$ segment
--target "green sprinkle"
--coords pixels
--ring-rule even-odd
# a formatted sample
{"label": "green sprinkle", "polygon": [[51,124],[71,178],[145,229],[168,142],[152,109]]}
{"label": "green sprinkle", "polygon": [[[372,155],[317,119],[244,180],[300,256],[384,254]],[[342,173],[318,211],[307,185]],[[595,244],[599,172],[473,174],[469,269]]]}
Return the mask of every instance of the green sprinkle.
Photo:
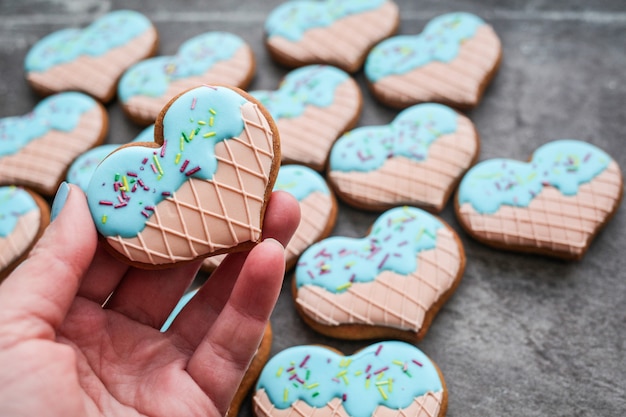
{"label": "green sprinkle", "polygon": [[108,218],[107,215],[103,215],[101,220],[102,224],[106,224]]}

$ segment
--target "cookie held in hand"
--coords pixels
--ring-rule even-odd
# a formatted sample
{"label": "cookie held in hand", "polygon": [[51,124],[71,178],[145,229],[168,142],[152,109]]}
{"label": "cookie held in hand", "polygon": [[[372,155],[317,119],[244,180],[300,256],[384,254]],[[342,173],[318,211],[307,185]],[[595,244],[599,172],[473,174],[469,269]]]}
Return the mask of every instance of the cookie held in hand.
{"label": "cookie held in hand", "polygon": [[559,140],[547,143],[536,150],[529,163],[506,159],[494,159],[481,162],[468,171],[458,189],[455,205],[456,215],[462,227],[474,238],[492,247],[517,251],[537,253],[567,259],[578,259],[582,258],[594,237],[615,213],[622,199],[623,179],[619,166],[609,155],[595,146],[585,142],[573,140]]}
{"label": "cookie held in hand", "polygon": [[478,134],[473,124],[467,117],[441,104],[428,103],[416,105],[402,111],[389,125],[360,127],[345,134],[333,145],[329,160],[328,177],[338,196],[346,202],[356,207],[371,210],[382,210],[401,205],[417,206],[432,212],[441,212],[463,174],[477,160],[479,149]]}
{"label": "cookie held in hand", "polygon": [[44,96],[63,91],[75,90],[84,92],[104,103],[111,101],[115,94],[118,81],[123,72],[133,64],[154,54],[157,48],[158,36],[156,29],[148,19],[140,13],[129,10],[119,10],[105,14],[84,29],[74,28],[66,29],[49,34],[35,43],[27,55],[25,61],[26,78],[36,92]]}
{"label": "cookie held in hand", "polygon": [[47,196],[53,196],[62,181],[69,166],[75,158],[89,149],[102,143],[108,130],[108,116],[103,106],[87,95],[75,92],[67,92],[50,96],[43,100],[29,114],[0,119],[0,185],[16,185],[25,186]]}
{"label": "cookie held in hand", "polygon": [[367,347],[350,356],[345,356],[331,348],[323,346],[295,346],[282,351],[269,360],[261,373],[253,399],[253,409],[256,417],[285,417],[294,415],[324,417],[343,416],[354,417],[411,416],[443,417],[446,413],[448,393],[444,379],[437,365],[420,350],[413,345],[396,341],[384,341]]}
{"label": "cookie held in hand", "polygon": [[0,282],[24,259],[42,234],[50,219],[50,211],[46,202],[36,194],[25,189],[13,186],[0,187]]}
{"label": "cookie held in hand", "polygon": [[264,214],[278,170],[280,155],[278,132],[270,116],[254,98],[234,87],[201,86],[179,94],[164,108],[155,126],[155,144],[133,143],[123,146],[103,160],[96,170],[88,187],[87,197],[92,216],[98,230],[115,254],[135,265],[146,267],[163,267],[212,255],[251,248],[260,239]]}
{"label": "cookie held in hand", "polygon": [[469,109],[475,107],[481,99],[485,89],[497,71],[500,63],[502,51],[501,43],[493,28],[477,16],[467,13],[450,13],[436,17],[427,24],[423,32],[417,35],[405,35],[392,37],[376,45],[368,55],[365,65],[365,72],[371,92],[381,102],[394,108],[404,108],[420,102],[437,102],[461,109]]}
{"label": "cookie held in hand", "polygon": [[291,71],[280,84],[279,89],[274,91],[254,91],[250,93],[262,103],[273,117],[281,133],[281,143],[282,159],[284,163],[294,163],[306,165],[318,171],[324,170],[330,149],[338,137],[357,123],[362,107],[362,95],[356,82],[346,73],[338,68],[320,65],[312,65]]}
{"label": "cookie held in hand", "polygon": [[311,64],[329,64],[340,68],[350,73],[354,73],[360,69],[369,50],[377,43],[396,32],[399,22],[399,10],[396,4],[389,0],[334,0],[285,2],[272,11],[265,22],[266,46],[272,58],[277,62],[288,67],[298,67]]}
{"label": "cookie held in hand", "polygon": [[231,85],[245,90],[254,74],[255,61],[252,49],[238,36],[225,32],[208,32],[185,41],[174,56],[163,56],[147,59],[132,66],[121,77],[118,87],[118,95],[124,111],[133,122],[142,125],[154,123],[161,109],[176,95],[190,88],[204,84],[212,84]]}
{"label": "cookie held in hand", "polygon": [[296,308],[305,322],[315,330],[328,336],[345,339],[397,338],[413,342],[421,339],[427,331],[434,317],[459,284],[465,268],[465,253],[459,238],[452,228],[436,217],[422,210],[412,207],[397,207],[382,214],[374,223],[368,236],[359,239],[334,236],[318,242],[305,251],[298,261],[292,287]]}

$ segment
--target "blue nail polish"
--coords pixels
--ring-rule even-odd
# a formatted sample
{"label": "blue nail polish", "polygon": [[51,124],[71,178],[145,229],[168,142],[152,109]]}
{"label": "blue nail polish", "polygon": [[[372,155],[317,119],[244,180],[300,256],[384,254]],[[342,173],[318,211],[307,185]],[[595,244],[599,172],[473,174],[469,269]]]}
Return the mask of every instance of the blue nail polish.
{"label": "blue nail polish", "polygon": [[64,206],[70,191],[70,187],[67,182],[62,182],[59,187],[55,196],[51,209],[51,221],[55,220],[58,215]]}

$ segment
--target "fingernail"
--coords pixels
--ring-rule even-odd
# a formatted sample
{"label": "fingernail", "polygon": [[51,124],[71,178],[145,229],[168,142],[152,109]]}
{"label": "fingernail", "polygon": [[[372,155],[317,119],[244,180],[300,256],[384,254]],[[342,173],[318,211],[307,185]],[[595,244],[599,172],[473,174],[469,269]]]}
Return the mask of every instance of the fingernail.
{"label": "fingernail", "polygon": [[67,182],[62,182],[59,187],[55,196],[51,209],[51,221],[54,221],[61,211],[65,204],[67,200],[70,191],[70,187]]}
{"label": "fingernail", "polygon": [[273,238],[268,238],[263,240],[265,241],[263,242],[270,242],[276,245],[278,245],[284,252],[284,246],[277,240]]}

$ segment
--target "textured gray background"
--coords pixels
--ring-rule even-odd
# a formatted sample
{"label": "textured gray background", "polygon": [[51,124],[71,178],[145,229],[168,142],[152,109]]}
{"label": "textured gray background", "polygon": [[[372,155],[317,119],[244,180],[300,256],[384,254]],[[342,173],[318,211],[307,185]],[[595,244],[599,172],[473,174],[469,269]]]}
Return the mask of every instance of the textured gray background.
{"label": "textured gray background", "polygon": [[[461,232],[467,255],[467,268],[461,285],[439,314],[419,347],[439,364],[449,388],[449,417],[530,416],[624,416],[626,411],[626,283],[624,247],[626,243],[626,210],[623,205],[606,229],[598,235],[583,260],[575,263],[495,251],[473,241]],[[589,141],[608,151],[622,167],[626,167],[626,139],[623,125],[626,121],[626,2],[622,0],[585,1],[581,0],[474,1],[422,1],[396,0],[401,9],[401,34],[417,34],[431,17],[450,11],[471,11],[489,21],[503,40],[503,63],[479,107],[468,114],[476,125],[482,140],[480,160],[496,157],[527,159],[534,149],[549,140],[572,138]],[[282,1],[189,0],[117,1],[81,0],[0,0],[0,117],[25,114],[39,102],[24,80],[22,66],[27,49],[42,36],[65,27],[86,25],[100,14],[123,7],[142,11],[156,24],[161,36],[160,54],[172,55],[184,40],[206,31],[225,30],[240,35],[255,49],[258,67],[251,89],[275,89],[287,71],[273,64],[264,49],[262,25],[268,12]],[[321,337],[305,326],[295,312],[289,290],[289,275],[272,320],[275,332],[273,353],[295,344],[322,343],[336,347],[348,354],[370,342],[344,342]],[[338,223],[332,234],[362,237],[377,215],[340,206]],[[109,143],[128,142],[141,130],[125,119],[117,102],[108,106],[110,117]],[[364,89],[364,109],[358,125],[387,124],[393,119],[395,112],[376,104]],[[450,203],[441,216],[459,231]],[[250,415],[249,401],[242,406],[241,415]],[[360,73],[355,76],[363,87],[363,77]]]}

